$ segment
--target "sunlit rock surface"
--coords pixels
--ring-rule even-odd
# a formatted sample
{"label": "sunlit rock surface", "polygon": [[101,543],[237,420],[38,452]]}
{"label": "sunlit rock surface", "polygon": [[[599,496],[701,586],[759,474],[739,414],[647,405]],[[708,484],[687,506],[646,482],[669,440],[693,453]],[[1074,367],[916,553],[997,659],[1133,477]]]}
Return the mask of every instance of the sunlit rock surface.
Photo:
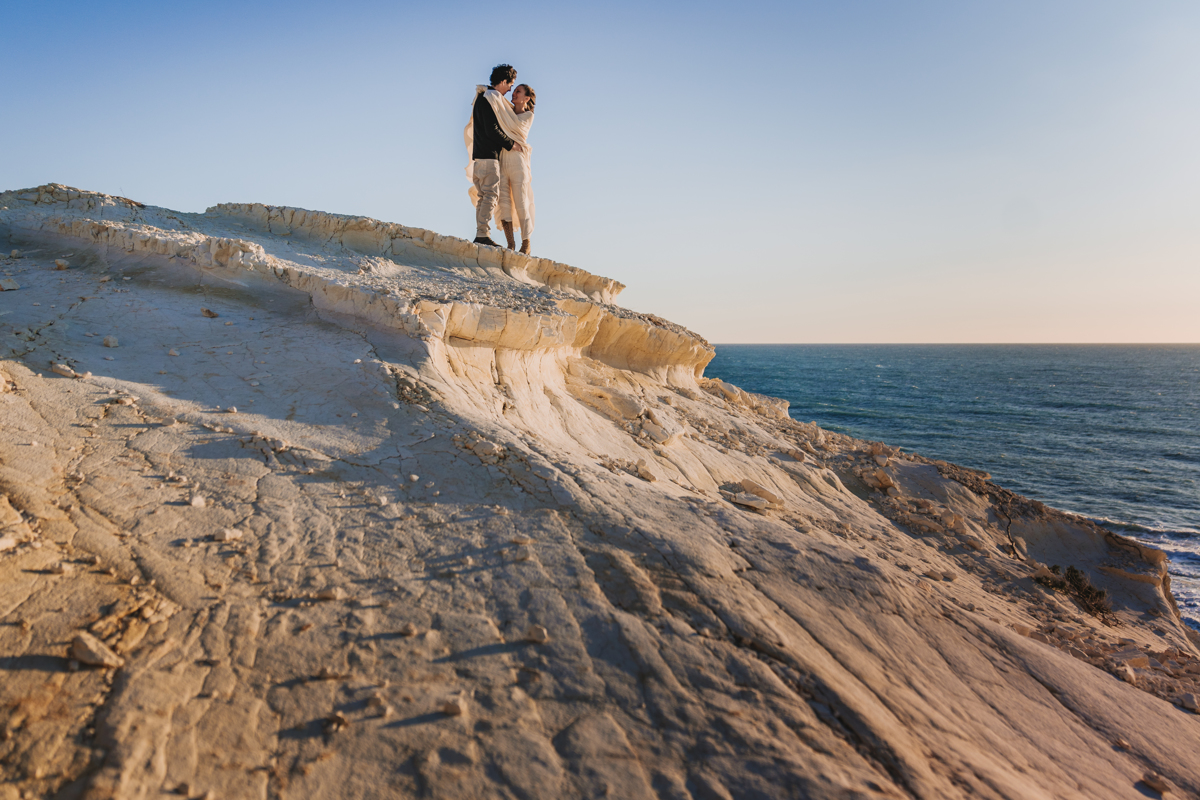
{"label": "sunlit rock surface", "polygon": [[[613,305],[621,284],[565,265],[374,220],[247,203],[189,215],[56,185],[0,194],[0,253],[0,312],[0,797],[216,797],[1106,798],[1198,793],[1197,652],[1173,605],[1162,554],[1005,491],[982,474],[790,420],[785,403],[702,377],[712,347],[682,327]],[[1058,586],[1069,566],[1106,591],[1110,611],[1089,614]]]}

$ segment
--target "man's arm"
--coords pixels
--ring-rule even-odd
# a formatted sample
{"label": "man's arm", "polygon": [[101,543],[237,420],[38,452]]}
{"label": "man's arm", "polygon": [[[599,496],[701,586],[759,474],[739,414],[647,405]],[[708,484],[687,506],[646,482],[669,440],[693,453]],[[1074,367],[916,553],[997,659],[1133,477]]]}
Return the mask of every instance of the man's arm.
{"label": "man's arm", "polygon": [[477,124],[481,124],[488,130],[494,133],[495,137],[501,142],[504,149],[511,150],[516,143],[504,133],[503,129],[499,125],[498,120],[490,103],[485,97],[480,96],[477,102],[481,104],[480,113],[480,119],[477,120]]}

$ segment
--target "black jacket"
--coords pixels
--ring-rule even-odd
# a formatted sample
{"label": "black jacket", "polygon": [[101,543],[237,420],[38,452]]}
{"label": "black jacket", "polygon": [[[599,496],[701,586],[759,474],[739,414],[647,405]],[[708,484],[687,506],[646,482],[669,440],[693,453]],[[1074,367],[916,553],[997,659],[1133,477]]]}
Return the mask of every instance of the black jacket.
{"label": "black jacket", "polygon": [[500,128],[495,112],[484,94],[480,93],[477,97],[473,109],[473,159],[498,159],[501,150],[511,150],[514,143]]}

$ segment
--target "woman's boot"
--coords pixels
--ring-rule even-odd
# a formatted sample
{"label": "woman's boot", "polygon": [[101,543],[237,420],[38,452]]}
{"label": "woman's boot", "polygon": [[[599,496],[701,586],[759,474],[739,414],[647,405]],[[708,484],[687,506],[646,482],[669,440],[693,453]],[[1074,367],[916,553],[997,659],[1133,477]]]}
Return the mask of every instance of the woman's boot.
{"label": "woman's boot", "polygon": [[519,252],[523,254],[530,255],[530,239],[524,238]]}
{"label": "woman's boot", "polygon": [[502,221],[502,226],[506,236],[508,249],[512,250],[516,248],[514,233],[514,227],[512,221]]}

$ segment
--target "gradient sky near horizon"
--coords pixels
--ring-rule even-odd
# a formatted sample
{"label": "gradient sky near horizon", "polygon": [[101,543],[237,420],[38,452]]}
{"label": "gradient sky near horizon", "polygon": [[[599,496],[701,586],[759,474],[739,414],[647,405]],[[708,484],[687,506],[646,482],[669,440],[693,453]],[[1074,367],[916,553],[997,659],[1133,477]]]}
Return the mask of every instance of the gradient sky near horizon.
{"label": "gradient sky near horizon", "polygon": [[5,78],[0,85],[0,189],[57,182],[190,212],[228,201],[258,201],[373,217],[472,238],[462,135],[474,83],[485,82],[494,63],[511,62],[539,94],[531,138],[538,213],[533,252],[623,281],[622,305],[675,320],[716,342],[1200,342],[1200,3],[1185,1],[1036,0],[570,4],[531,1],[504,12],[487,3],[154,2],[6,2],[0,11]]}

